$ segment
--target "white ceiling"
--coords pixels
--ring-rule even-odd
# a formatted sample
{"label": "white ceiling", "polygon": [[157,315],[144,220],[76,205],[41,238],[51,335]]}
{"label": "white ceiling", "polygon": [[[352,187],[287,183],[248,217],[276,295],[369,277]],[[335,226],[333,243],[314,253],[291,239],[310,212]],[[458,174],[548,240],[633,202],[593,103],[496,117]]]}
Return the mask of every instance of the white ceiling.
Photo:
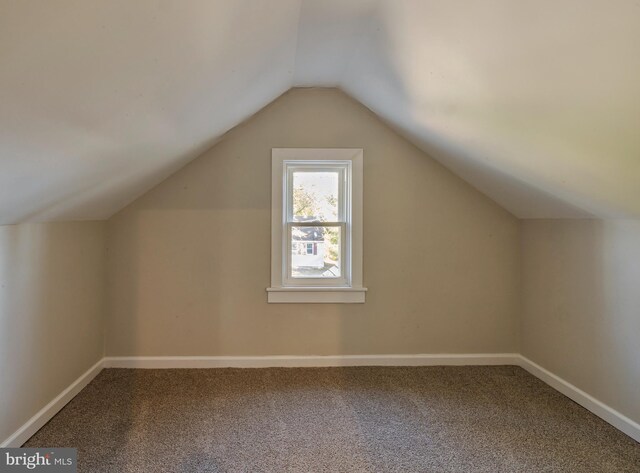
{"label": "white ceiling", "polygon": [[391,0],[201,0],[0,0],[0,223],[107,218],[203,151],[223,134],[293,86],[338,86],[368,107],[413,142],[519,217],[640,217],[640,0],[429,0],[413,1]]}

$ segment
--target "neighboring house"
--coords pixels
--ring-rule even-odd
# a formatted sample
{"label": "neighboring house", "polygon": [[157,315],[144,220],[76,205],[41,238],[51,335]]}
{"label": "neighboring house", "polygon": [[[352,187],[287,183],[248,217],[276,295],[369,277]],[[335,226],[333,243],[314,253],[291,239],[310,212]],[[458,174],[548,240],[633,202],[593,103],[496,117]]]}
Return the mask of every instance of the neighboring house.
{"label": "neighboring house", "polygon": [[292,232],[292,266],[302,268],[302,267],[320,269],[324,267],[325,250],[324,231],[323,227],[293,227]]}

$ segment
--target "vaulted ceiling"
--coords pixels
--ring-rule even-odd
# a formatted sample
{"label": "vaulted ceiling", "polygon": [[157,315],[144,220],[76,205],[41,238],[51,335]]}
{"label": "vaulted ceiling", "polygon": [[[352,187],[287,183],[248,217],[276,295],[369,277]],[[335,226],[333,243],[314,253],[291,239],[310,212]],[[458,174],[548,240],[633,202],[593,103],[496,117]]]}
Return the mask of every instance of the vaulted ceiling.
{"label": "vaulted ceiling", "polygon": [[0,0],[0,223],[107,218],[216,142],[223,134],[293,86],[337,86],[372,110],[399,132],[518,217],[640,217],[640,0],[375,0],[51,0]]}

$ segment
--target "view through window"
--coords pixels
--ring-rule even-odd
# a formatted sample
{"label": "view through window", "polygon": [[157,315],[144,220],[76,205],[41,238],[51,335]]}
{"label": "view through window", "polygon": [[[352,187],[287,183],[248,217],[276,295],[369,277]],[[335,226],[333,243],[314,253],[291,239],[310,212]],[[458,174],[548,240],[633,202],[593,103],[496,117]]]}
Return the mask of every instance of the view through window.
{"label": "view through window", "polygon": [[342,169],[328,170],[307,170],[293,168],[292,172],[290,201],[292,206],[290,227],[291,249],[291,278],[340,278],[342,274],[341,269],[342,253],[341,242],[343,235],[344,212],[341,203],[341,182],[344,173]]}

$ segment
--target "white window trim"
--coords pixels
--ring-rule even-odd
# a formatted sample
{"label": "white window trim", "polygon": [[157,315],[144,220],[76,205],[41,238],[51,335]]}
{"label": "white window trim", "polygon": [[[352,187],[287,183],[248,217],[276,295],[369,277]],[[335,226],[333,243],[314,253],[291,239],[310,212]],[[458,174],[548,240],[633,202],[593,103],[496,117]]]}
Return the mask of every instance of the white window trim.
{"label": "white window trim", "polygon": [[[272,153],[272,220],[271,271],[271,287],[267,288],[269,303],[364,303],[366,289],[362,284],[362,256],[363,216],[362,212],[363,196],[363,149],[350,149],[273,148]],[[286,205],[284,192],[285,184],[285,161],[349,161],[351,174],[348,204],[351,208],[351,218],[347,224],[351,235],[351,247],[345,252],[345,256],[350,259],[350,264],[343,265],[344,270],[349,272],[345,280],[340,281],[339,285],[332,286],[330,280],[319,286],[293,286],[287,284],[283,233],[285,226],[285,211]]]}

